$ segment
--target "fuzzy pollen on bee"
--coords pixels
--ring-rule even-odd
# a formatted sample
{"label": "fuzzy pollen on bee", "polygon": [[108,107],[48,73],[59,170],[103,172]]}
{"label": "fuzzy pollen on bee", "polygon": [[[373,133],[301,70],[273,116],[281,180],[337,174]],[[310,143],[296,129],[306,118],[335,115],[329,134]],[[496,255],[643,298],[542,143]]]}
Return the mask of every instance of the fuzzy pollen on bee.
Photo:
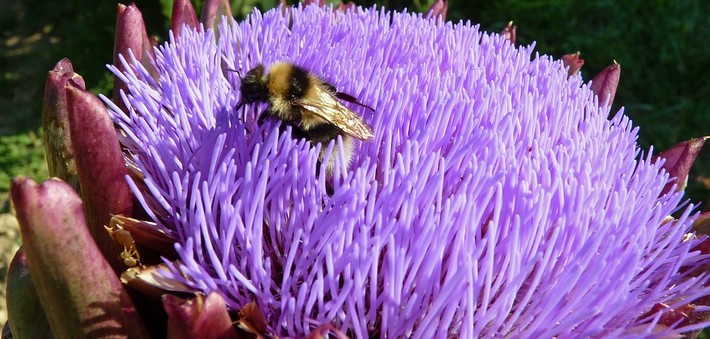
{"label": "fuzzy pollen on bee", "polygon": [[322,145],[319,161],[323,162],[328,143],[341,137],[343,154],[339,154],[340,147],[335,146],[326,166],[326,173],[332,175],[336,157],[342,157],[348,166],[353,155],[353,138],[369,142],[374,136],[372,129],[362,118],[343,104],[340,100],[344,100],[375,111],[371,107],[360,103],[355,97],[338,91],[335,87],[304,68],[287,62],[278,62],[271,65],[268,71],[261,64],[248,71],[241,79],[240,89],[241,99],[236,108],[237,110],[248,104],[259,103],[267,103],[268,107],[258,118],[259,126],[268,118],[280,120],[295,127],[294,135],[306,138],[314,145],[319,143]]}

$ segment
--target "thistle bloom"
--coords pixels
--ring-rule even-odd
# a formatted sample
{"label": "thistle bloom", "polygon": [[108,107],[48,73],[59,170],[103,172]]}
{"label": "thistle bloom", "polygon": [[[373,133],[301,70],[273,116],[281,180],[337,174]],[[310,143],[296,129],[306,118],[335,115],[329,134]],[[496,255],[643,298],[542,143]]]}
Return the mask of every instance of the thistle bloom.
{"label": "thistle bloom", "polygon": [[[123,129],[122,141],[145,178],[127,177],[131,188],[160,229],[175,237],[180,262],[169,262],[170,271],[162,274],[206,293],[221,292],[229,309],[237,310],[255,301],[274,335],[301,336],[327,323],[354,337],[448,336],[574,337],[673,334],[703,326],[660,323],[663,311],[677,309],[707,295],[708,274],[697,271],[709,258],[692,249],[705,238],[686,237],[692,223],[691,206],[683,207],[681,191],[661,194],[670,176],[636,145],[637,131],[621,110],[608,120],[609,105],[598,105],[594,94],[580,77],[570,77],[562,62],[533,53],[533,46],[516,47],[499,35],[480,32],[476,26],[431,20],[416,15],[361,9],[339,13],[313,6],[254,14],[242,23],[230,21],[205,32],[183,27],[181,34],[155,50],[155,78],[134,58],[122,59],[125,72],[112,68],[126,85],[122,109],[107,100],[113,120]],[[284,60],[305,67],[375,109],[374,113],[352,106],[374,128],[374,141],[356,143],[354,159],[347,169],[339,158],[332,178],[318,169],[319,147],[343,147],[340,142],[317,146],[292,138],[289,127],[282,133],[275,122],[257,125],[256,118],[265,105],[234,111],[239,98],[239,76],[259,63],[267,65]],[[327,193],[326,182],[333,185],[333,195]],[[676,211],[678,219],[666,218]]]}

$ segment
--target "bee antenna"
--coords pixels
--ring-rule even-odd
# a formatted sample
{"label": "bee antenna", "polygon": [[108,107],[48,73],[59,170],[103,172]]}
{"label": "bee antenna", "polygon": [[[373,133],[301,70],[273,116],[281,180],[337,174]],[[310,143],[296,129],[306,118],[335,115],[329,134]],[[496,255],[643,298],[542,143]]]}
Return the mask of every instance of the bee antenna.
{"label": "bee antenna", "polygon": [[242,113],[242,119],[246,119],[246,103],[243,98],[239,100],[235,107],[235,111],[238,112],[241,108],[242,110],[241,115]]}
{"label": "bee antenna", "polygon": [[240,80],[243,80],[243,78],[238,70],[226,68],[225,70],[228,71],[235,72],[239,76]]}
{"label": "bee antenna", "polygon": [[340,92],[336,92],[335,95],[338,98],[371,110],[373,112],[375,112],[375,109],[370,106],[369,106],[358,101],[358,99],[346,93]]}

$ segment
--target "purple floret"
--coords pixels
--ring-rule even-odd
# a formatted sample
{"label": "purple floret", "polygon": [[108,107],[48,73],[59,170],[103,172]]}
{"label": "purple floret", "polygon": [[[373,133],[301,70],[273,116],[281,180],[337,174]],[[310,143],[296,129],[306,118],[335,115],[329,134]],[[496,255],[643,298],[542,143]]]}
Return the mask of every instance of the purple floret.
{"label": "purple floret", "polygon": [[[237,310],[253,300],[262,308],[273,331],[280,336],[303,336],[320,323],[332,323],[353,337],[511,336],[521,338],[644,335],[657,330],[658,317],[644,315],[658,302],[682,305],[709,294],[707,274],[692,276],[693,269],[709,262],[707,257],[690,250],[702,240],[686,236],[692,223],[691,206],[683,207],[682,193],[660,194],[669,178],[636,144],[637,130],[621,110],[608,120],[609,106],[601,107],[579,75],[569,78],[561,61],[534,53],[533,46],[515,47],[497,34],[490,35],[467,23],[446,23],[412,14],[360,9],[343,13],[312,6],[253,14],[241,23],[222,24],[218,32],[197,32],[184,27],[180,36],[156,49],[155,78],[135,60],[128,61],[135,70],[120,75],[129,87],[123,98],[129,113],[110,105],[113,119],[126,133],[123,141],[146,176],[144,184],[130,183],[159,226],[177,236],[181,265],[168,274],[204,292],[221,291],[229,308]],[[337,143],[315,147],[280,131],[276,122],[257,125],[256,118],[266,105],[234,109],[240,98],[238,76],[260,63],[266,65],[285,60],[302,66],[375,109],[375,113],[347,103],[371,125],[376,137],[370,142],[355,142],[355,158],[347,169],[338,158],[334,179],[318,169],[320,148],[343,147]],[[677,210],[680,218],[666,223],[664,218]],[[332,180],[334,194],[329,197],[325,184]],[[663,334],[688,330],[675,325]]]}

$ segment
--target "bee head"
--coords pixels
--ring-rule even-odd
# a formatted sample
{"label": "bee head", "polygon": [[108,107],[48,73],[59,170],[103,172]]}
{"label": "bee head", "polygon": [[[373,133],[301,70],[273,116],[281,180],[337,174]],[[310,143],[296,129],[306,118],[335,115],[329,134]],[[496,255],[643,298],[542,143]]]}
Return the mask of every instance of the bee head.
{"label": "bee head", "polygon": [[241,80],[240,90],[242,95],[242,101],[247,104],[257,102],[266,102],[268,99],[268,90],[266,86],[267,77],[264,72],[265,70],[263,65],[257,65],[256,67],[247,72],[245,76]]}

